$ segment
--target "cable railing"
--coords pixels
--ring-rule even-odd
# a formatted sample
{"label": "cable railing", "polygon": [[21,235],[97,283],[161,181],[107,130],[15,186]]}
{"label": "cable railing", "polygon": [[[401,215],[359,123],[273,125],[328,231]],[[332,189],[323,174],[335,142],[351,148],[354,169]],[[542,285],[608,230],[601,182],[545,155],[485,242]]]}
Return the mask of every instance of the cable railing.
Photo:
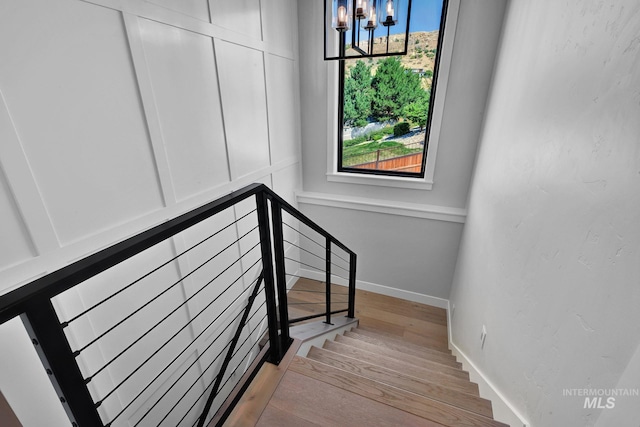
{"label": "cable railing", "polygon": [[351,268],[355,268],[356,259],[354,254],[342,245],[337,244],[317,230],[303,224],[296,226],[295,219],[287,214],[283,220],[283,225],[289,232],[284,241],[290,248],[285,254],[285,274],[290,278],[304,278],[304,281],[298,281],[289,293],[288,305],[289,319],[290,324],[302,322],[321,317],[325,317],[325,323],[331,324],[331,317],[336,314],[348,312],[351,317],[354,309],[351,305],[349,282],[355,281],[355,277],[351,277]]}
{"label": "cable railing", "polygon": [[[91,255],[0,297],[0,324],[20,316],[73,426],[206,426],[214,419],[220,426],[233,407],[225,399],[247,386],[239,381],[252,377],[264,361],[278,364],[291,343],[289,324],[320,317],[330,324],[332,315],[345,312],[354,318],[356,254],[261,183],[253,184]],[[322,275],[324,280],[314,282],[303,277]],[[290,316],[296,306],[302,315]]]}

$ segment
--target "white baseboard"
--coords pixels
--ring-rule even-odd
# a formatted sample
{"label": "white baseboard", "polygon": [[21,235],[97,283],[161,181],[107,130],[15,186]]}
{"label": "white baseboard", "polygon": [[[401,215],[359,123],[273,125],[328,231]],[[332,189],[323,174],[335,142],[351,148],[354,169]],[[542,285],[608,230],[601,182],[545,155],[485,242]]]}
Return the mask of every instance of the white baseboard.
{"label": "white baseboard", "polygon": [[[431,296],[410,291],[403,290],[373,283],[357,280],[356,288],[392,297],[403,299],[446,309],[448,308],[448,300]],[[325,281],[324,273],[300,268],[299,276],[320,281]],[[332,283],[344,286],[348,285],[347,281],[338,277],[334,277]]]}
{"label": "white baseboard", "polygon": [[[368,282],[357,280],[357,288],[363,290],[442,308],[447,310],[449,330],[449,344],[453,353],[463,365],[463,369],[469,372],[471,381],[477,383],[482,397],[488,399],[492,402],[493,413],[496,420],[507,424],[511,427],[533,427],[508,400],[453,341],[451,322],[451,312],[449,304],[449,300]],[[323,272],[316,271],[300,268],[296,275],[302,277],[325,282],[325,276]],[[347,286],[348,282],[342,278],[334,277],[332,283]]]}
{"label": "white baseboard", "polygon": [[449,330],[449,340],[450,348],[453,354],[463,366],[463,369],[469,373],[470,380],[478,384],[480,393],[482,397],[491,401],[492,405],[494,419],[507,424],[511,427],[533,427],[497,388],[454,342],[452,334],[451,311],[448,307],[447,311]]}

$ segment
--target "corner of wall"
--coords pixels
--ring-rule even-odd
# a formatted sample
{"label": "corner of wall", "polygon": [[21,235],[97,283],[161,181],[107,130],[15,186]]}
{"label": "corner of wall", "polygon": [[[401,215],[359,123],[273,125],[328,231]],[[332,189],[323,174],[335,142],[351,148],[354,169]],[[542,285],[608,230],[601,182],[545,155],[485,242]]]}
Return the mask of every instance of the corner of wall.
{"label": "corner of wall", "polygon": [[453,336],[451,301],[447,299],[447,316],[449,340],[450,348],[453,354],[462,364],[465,371],[469,372],[470,380],[479,386],[480,396],[491,401],[494,419],[507,424],[512,427],[532,427],[529,421],[512,405],[507,396],[502,393],[458,346],[454,343]]}

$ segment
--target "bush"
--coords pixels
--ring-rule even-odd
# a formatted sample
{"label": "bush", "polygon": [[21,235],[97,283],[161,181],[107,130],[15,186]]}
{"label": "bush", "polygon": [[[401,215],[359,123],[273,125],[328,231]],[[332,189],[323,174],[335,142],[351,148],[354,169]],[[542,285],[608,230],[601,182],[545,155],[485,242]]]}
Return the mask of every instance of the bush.
{"label": "bush", "polygon": [[394,136],[401,136],[406,134],[410,132],[410,127],[409,122],[398,122],[394,127]]}
{"label": "bush", "polygon": [[384,136],[378,133],[375,133],[374,135],[373,133],[371,137],[373,141],[377,141],[382,139],[383,137]]}

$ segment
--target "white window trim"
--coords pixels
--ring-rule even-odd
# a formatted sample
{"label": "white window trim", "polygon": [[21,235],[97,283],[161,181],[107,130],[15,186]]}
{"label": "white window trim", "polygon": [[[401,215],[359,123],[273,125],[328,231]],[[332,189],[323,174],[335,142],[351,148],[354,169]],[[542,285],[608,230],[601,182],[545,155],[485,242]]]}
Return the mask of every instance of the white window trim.
{"label": "white window trim", "polygon": [[427,158],[425,174],[424,178],[401,177],[339,172],[337,170],[338,145],[336,139],[338,132],[337,116],[338,112],[338,61],[326,61],[328,70],[328,87],[327,120],[328,124],[327,175],[327,181],[346,183],[424,190],[431,190],[434,183],[436,160],[449,77],[459,10],[460,0],[449,0],[446,24],[442,42],[442,50],[440,54],[440,67],[438,75],[438,84],[433,107],[431,123],[430,140],[427,152]]}

